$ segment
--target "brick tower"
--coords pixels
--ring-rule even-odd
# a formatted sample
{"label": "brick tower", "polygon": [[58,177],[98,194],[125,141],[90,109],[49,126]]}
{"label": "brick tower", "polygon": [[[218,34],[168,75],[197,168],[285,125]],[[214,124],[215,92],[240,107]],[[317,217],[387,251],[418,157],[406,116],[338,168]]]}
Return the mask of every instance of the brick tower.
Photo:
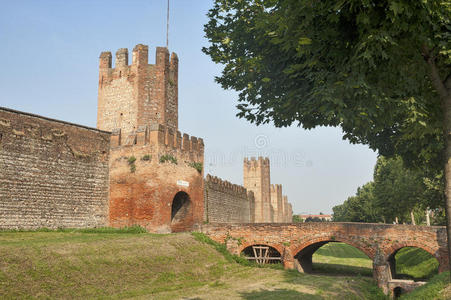
{"label": "brick tower", "polygon": [[271,184],[271,202],[272,222],[276,223],[280,223],[283,222],[283,206],[282,189],[282,185],[280,184]]}
{"label": "brick tower", "polygon": [[128,49],[124,48],[119,49],[116,53],[115,65],[112,69],[112,57],[111,52],[102,52],[100,56],[97,127],[102,130],[111,131],[121,128],[122,136],[126,137],[137,130],[142,126],[153,124],[161,124],[176,132],[178,128],[178,58],[174,52],[170,58],[168,48],[162,47],[156,47],[156,64],[148,64],[148,46],[139,44],[133,48],[132,64],[128,65]]}
{"label": "brick tower", "polygon": [[255,223],[260,223],[271,222],[271,210],[270,187],[270,164],[268,158],[259,157],[256,161],[254,157],[249,160],[248,157],[244,159],[243,173],[244,177],[244,187],[249,191],[253,191],[255,199],[254,218]]}
{"label": "brick tower", "polygon": [[111,52],[102,52],[100,56],[97,128],[111,132],[109,170],[109,226],[116,227],[139,225],[153,232],[174,232],[191,230],[202,223],[204,205],[203,190],[203,176],[204,144],[202,139],[178,132],[178,59],[175,53],[170,56],[167,47],[157,47],[155,64],[148,64],[148,46],[140,44],[134,47],[131,66],[128,62],[128,50],[124,48],[117,50],[113,69]]}

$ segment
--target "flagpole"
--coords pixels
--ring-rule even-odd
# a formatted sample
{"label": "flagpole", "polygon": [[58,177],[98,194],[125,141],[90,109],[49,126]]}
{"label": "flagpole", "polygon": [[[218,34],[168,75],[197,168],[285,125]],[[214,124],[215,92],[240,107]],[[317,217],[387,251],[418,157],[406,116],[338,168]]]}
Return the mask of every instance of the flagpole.
{"label": "flagpole", "polygon": [[167,25],[166,40],[166,48],[168,48],[169,42],[169,1],[171,0],[167,0]]}

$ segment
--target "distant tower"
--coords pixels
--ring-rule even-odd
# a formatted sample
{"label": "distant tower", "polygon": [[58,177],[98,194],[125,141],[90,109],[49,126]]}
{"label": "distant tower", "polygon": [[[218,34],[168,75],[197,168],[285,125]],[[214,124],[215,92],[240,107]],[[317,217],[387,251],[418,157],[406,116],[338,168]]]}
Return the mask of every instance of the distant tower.
{"label": "distant tower", "polygon": [[99,73],[98,106],[97,125],[99,129],[110,131],[120,128],[125,136],[136,131],[141,126],[153,124],[162,124],[175,131],[178,129],[178,58],[174,52],[170,57],[167,47],[156,47],[156,64],[148,64],[148,46],[139,44],[133,48],[132,64],[128,66],[128,48],[119,49],[116,53],[115,65],[112,69],[112,57],[111,52],[102,52],[100,56]]}
{"label": "distant tower", "polygon": [[244,187],[249,191],[253,191],[255,200],[254,215],[254,219],[255,223],[271,222],[271,210],[270,187],[270,164],[268,158],[259,157],[256,161],[255,157],[250,159],[246,158],[244,160],[243,172],[244,176]]}
{"label": "distant tower", "polygon": [[280,184],[271,184],[271,193],[270,198],[271,196],[272,217],[272,222],[278,223],[283,222],[283,206],[282,189],[282,185]]}

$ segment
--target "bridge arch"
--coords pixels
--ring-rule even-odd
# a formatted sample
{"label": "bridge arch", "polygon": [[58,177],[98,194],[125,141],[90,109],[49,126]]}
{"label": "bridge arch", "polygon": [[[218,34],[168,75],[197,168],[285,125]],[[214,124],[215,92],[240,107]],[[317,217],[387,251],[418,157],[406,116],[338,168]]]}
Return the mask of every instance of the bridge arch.
{"label": "bridge arch", "polygon": [[[280,245],[271,245],[264,243],[247,243],[250,245],[243,247],[240,251],[240,255],[245,255],[248,259],[253,260],[258,263],[264,263],[262,264],[273,263],[282,263],[283,251],[280,250]],[[257,259],[257,257],[263,257],[265,256],[269,259]]]}
{"label": "bridge arch", "polygon": [[294,260],[298,262],[297,267],[299,271],[304,272],[312,272],[312,257],[315,252],[321,247],[326,244],[332,242],[339,242],[344,243],[353,247],[361,251],[370,259],[374,262],[374,256],[375,254],[373,249],[362,242],[351,240],[341,236],[325,236],[321,237],[317,237],[304,242],[300,245],[294,245],[291,251],[293,254]]}
{"label": "bridge arch", "polygon": [[430,254],[438,263],[438,272],[444,268],[448,267],[446,262],[442,260],[439,253],[439,249],[434,249],[434,248],[422,243],[414,241],[410,241],[406,242],[397,243],[389,247],[385,252],[384,261],[388,262],[390,268],[391,278],[398,278],[396,270],[396,260],[395,256],[400,250],[407,247],[420,249]]}
{"label": "bridge arch", "polygon": [[269,243],[266,241],[254,241],[250,242],[246,242],[240,245],[238,249],[238,254],[241,255],[241,254],[246,248],[258,245],[263,245],[268,246],[275,249],[281,256],[282,257],[283,257],[284,249],[283,245],[271,243]]}
{"label": "bridge arch", "polygon": [[428,245],[415,241],[406,241],[404,242],[399,242],[389,247],[384,251],[385,253],[385,260],[387,260],[392,256],[396,254],[400,249],[407,247],[412,247],[419,248],[426,251],[437,259],[441,258],[438,252],[438,248],[429,247]]}

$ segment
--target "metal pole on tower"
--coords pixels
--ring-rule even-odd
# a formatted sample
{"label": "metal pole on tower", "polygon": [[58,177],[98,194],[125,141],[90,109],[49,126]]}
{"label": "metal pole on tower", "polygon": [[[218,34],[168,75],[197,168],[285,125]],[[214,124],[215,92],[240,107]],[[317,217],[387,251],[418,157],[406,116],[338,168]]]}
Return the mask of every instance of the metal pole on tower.
{"label": "metal pole on tower", "polygon": [[170,0],[167,0],[167,24],[166,41],[166,48],[168,48],[169,42],[169,5]]}

